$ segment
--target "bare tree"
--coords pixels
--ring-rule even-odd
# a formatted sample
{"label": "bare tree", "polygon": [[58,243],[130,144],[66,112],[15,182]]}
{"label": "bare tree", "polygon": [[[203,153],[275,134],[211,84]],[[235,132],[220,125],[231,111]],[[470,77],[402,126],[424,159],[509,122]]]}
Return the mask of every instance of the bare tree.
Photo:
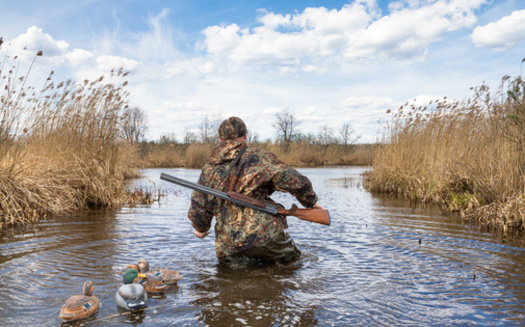
{"label": "bare tree", "polygon": [[248,133],[247,142],[247,143],[251,144],[258,143],[260,142],[258,133],[252,132],[254,133]]}
{"label": "bare tree", "polygon": [[300,122],[293,113],[291,113],[287,107],[284,111],[276,114],[276,121],[274,127],[277,131],[278,139],[288,144],[295,139],[299,132],[299,128]]}
{"label": "bare tree", "polygon": [[186,130],[186,132],[184,136],[183,143],[187,145],[188,145],[197,141],[197,135],[194,133],[188,130]]}
{"label": "bare tree", "polygon": [[173,144],[177,143],[176,136],[176,134],[172,132],[170,133],[161,135],[159,139],[159,143],[164,145],[169,144]]}
{"label": "bare tree", "polygon": [[323,145],[327,145],[331,143],[334,143],[335,139],[333,135],[334,134],[334,130],[327,125],[320,125],[319,130],[318,137],[319,143]]}
{"label": "bare tree", "polygon": [[218,132],[218,128],[221,120],[220,116],[213,120],[209,119],[207,115],[203,120],[199,126],[198,139],[203,143],[213,143],[218,141],[219,137]]}
{"label": "bare tree", "polygon": [[198,134],[199,140],[203,143],[210,143],[212,138],[212,136],[216,129],[216,127],[212,121],[206,116],[203,120],[199,126],[199,130]]}
{"label": "bare tree", "polygon": [[146,123],[146,119],[144,111],[137,107],[126,108],[121,118],[121,122],[122,138],[127,142],[133,144],[143,140],[147,129]]}
{"label": "bare tree", "polygon": [[341,143],[346,146],[352,145],[356,143],[361,137],[360,135],[355,135],[355,131],[351,124],[347,122],[345,122],[339,131],[341,138]]}

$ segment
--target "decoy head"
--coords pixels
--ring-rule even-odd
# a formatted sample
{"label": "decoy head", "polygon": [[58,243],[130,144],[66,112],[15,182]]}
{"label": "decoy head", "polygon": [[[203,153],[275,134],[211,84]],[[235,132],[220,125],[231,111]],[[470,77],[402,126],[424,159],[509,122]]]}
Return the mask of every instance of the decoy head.
{"label": "decoy head", "polygon": [[136,269],[130,268],[125,271],[123,277],[123,283],[126,284],[132,284],[134,279],[137,277],[145,278],[147,277],[143,274],[138,273]]}
{"label": "decoy head", "polygon": [[141,270],[138,264],[132,263],[133,264],[129,264],[127,268],[128,269],[134,269],[138,272],[142,271]]}
{"label": "decoy head", "polygon": [[94,289],[95,289],[94,285],[92,281],[86,281],[83,286],[83,291],[82,291],[85,296],[92,296],[93,294]]}
{"label": "decoy head", "polygon": [[141,259],[138,261],[138,265],[140,268],[140,272],[143,273],[147,273],[149,271],[150,265],[149,267],[149,262],[145,259]]}

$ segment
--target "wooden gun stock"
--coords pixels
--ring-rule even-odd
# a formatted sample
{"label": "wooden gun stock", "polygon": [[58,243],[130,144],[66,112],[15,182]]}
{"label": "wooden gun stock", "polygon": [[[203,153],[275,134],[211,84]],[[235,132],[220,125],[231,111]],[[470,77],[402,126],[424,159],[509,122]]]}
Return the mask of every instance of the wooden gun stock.
{"label": "wooden gun stock", "polygon": [[[308,221],[326,225],[330,225],[331,222],[330,217],[328,210],[322,209],[311,208],[311,209],[306,208],[306,209],[297,208],[294,204],[291,209],[287,210],[281,207],[278,210],[279,213],[296,217],[300,219]],[[281,208],[283,209],[284,213],[281,212]]]}
{"label": "wooden gun stock", "polygon": [[[286,209],[278,204],[277,209],[277,213],[284,216],[293,216],[298,218],[304,220],[317,223],[326,225],[330,225],[330,216],[328,210],[312,208],[313,209],[300,209],[294,204],[290,209]],[[268,208],[269,204],[262,200],[256,199],[250,197],[236,192],[231,191],[227,192],[228,196],[232,198],[252,205],[257,207],[264,208]]]}

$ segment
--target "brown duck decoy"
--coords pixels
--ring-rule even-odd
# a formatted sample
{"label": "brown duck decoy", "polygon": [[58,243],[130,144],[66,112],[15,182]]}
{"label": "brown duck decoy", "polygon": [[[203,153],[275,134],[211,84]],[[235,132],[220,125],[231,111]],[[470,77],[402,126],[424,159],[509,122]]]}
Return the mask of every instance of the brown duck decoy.
{"label": "brown duck decoy", "polygon": [[144,259],[140,259],[138,263],[141,273],[149,274],[153,274],[157,276],[161,279],[164,284],[176,284],[179,280],[183,278],[183,276],[179,274],[179,271],[162,268],[155,268],[151,269],[148,261]]}
{"label": "brown duck decoy", "polygon": [[83,286],[82,295],[75,295],[69,298],[66,302],[62,307],[60,311],[59,317],[62,321],[67,322],[73,321],[89,317],[96,313],[100,307],[100,303],[97,297],[93,295],[94,286],[92,281],[86,281]]}
{"label": "brown duck decoy", "polygon": [[141,276],[146,276],[144,277],[139,277],[135,278],[133,282],[141,284],[148,293],[160,293],[164,291],[167,287],[167,285],[165,285],[160,277],[154,274],[145,272],[140,265],[134,264],[130,264],[127,269],[134,269],[140,272]]}

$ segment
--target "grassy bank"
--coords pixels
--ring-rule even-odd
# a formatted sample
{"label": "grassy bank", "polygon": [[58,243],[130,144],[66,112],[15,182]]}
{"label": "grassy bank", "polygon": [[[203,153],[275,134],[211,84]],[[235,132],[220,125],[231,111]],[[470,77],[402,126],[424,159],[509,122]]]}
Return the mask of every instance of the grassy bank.
{"label": "grassy bank", "polygon": [[366,178],[365,185],[369,190],[392,193],[407,197],[415,202],[427,202],[436,203],[446,210],[460,212],[465,219],[474,220],[487,227],[501,229],[504,233],[516,230],[525,230],[525,84],[519,77],[512,81],[506,76],[499,90],[493,93],[484,85],[473,90],[473,96],[463,102],[450,102],[445,99],[422,107],[404,105],[396,112],[389,112],[390,116],[382,145],[377,147],[372,171]]}
{"label": "grassy bank", "polygon": [[[275,154],[282,160],[290,165],[298,167],[326,166],[347,165],[371,165],[374,151],[374,145],[358,145],[346,146],[339,144],[320,145],[318,144],[310,144],[306,142],[292,143],[287,145],[271,142],[260,142],[249,144],[252,146],[267,150]],[[208,158],[214,147],[214,143],[203,143],[181,144],[172,142],[162,144],[155,142],[145,142],[142,144],[141,157],[142,166],[147,168],[160,167],[175,167],[200,168]]]}
{"label": "grassy bank", "polygon": [[127,106],[125,74],[121,71],[112,74],[107,78],[102,77],[95,81],[84,81],[80,84],[70,80],[55,84],[51,74],[40,90],[25,84],[30,68],[26,72],[26,76],[17,75],[22,62],[5,57],[0,68],[0,229],[10,226],[35,222],[42,218],[87,208],[111,206],[124,200],[131,195],[125,189],[124,179],[134,174],[134,160],[136,153],[134,148],[121,142],[119,125],[122,109]]}

